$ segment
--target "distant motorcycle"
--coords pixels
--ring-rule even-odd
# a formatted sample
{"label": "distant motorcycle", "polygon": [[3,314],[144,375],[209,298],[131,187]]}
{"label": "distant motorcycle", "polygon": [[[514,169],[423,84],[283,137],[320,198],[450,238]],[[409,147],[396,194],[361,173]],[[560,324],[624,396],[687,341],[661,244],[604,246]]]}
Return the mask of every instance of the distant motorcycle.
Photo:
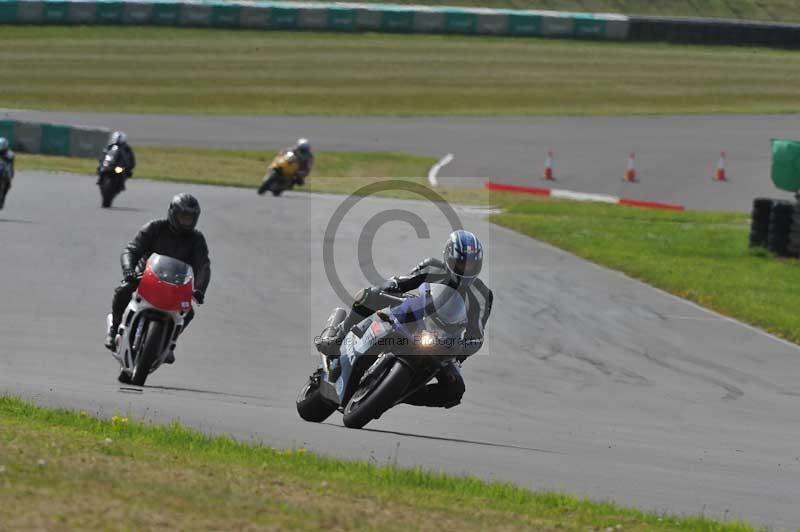
{"label": "distant motorcycle", "polygon": [[0,209],[3,208],[6,196],[11,185],[10,167],[4,160],[0,159]]}
{"label": "distant motorcycle", "polygon": [[98,187],[99,185],[102,200],[101,204],[103,208],[110,208],[114,199],[123,189],[128,169],[118,163],[119,158],[119,147],[115,145],[105,155],[98,169]]}
{"label": "distant motorcycle", "polygon": [[[175,347],[177,338],[183,328],[185,317],[192,308],[193,281],[194,277],[191,266],[179,260],[164,255],[152,254],[149,258],[137,289],[123,315],[116,339],[116,349],[112,356],[121,364],[118,380],[122,383],[143,386],[149,374],[156,370]],[[110,328],[112,318],[109,313],[107,320]]]}
{"label": "distant motorcycle", "polygon": [[280,196],[284,190],[292,190],[296,182],[295,177],[300,167],[299,161],[295,153],[291,151],[287,151],[277,155],[270,164],[268,171],[258,190],[258,194],[262,195],[269,191],[274,196]]}
{"label": "distant motorcycle", "polygon": [[[321,355],[321,366],[308,380],[301,390],[296,402],[297,411],[303,420],[321,423],[337,410],[342,411],[344,425],[351,428],[361,428],[419,390],[435,377],[440,370],[455,360],[455,350],[460,344],[467,321],[466,309],[462,296],[446,285],[423,283],[416,294],[405,294],[400,297],[378,291],[372,292],[369,308],[387,307],[373,314],[346,335],[340,348],[339,357],[334,359]],[[345,310],[338,309],[328,318],[328,325],[336,325],[344,319]],[[415,316],[413,327],[408,324],[409,316]]]}

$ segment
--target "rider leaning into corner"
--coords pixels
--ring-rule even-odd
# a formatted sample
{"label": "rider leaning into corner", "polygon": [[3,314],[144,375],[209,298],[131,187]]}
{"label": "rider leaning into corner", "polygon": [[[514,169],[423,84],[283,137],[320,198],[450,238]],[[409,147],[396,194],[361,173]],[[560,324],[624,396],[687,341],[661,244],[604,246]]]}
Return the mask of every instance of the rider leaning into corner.
{"label": "rider leaning into corner", "polygon": [[9,169],[9,176],[12,180],[14,176],[14,164],[15,156],[14,152],[10,148],[10,144],[8,140],[4,137],[0,137],[0,157],[7,165]]}
{"label": "rider leaning into corner", "polygon": [[[133,150],[127,141],[127,135],[121,131],[116,131],[111,134],[107,145],[100,157],[97,169],[99,185],[99,174],[102,162],[105,156],[110,150],[116,146],[119,151],[119,157],[117,164],[125,169],[123,176],[125,180],[132,177],[136,162],[135,156]],[[124,181],[122,182],[122,190],[125,190]]]}
{"label": "rider leaning into corner", "polygon": [[[200,213],[200,207],[196,198],[189,194],[183,193],[174,196],[169,206],[167,218],[154,220],[146,224],[125,248],[120,258],[123,276],[123,281],[115,290],[112,303],[112,323],[105,339],[105,347],[112,351],[116,349],[115,338],[123,313],[139,283],[147,258],[153,253],[169,256],[191,265],[194,272],[194,298],[198,304],[203,304],[206,290],[210,281],[210,262],[206,241],[202,233],[195,229]],[[194,310],[190,310],[185,319],[183,332],[194,317]],[[164,363],[174,363],[174,353],[170,353]]]}
{"label": "rider leaning into corner", "polygon": [[304,138],[300,138],[294,146],[285,149],[280,152],[281,155],[291,151],[297,156],[298,164],[299,167],[294,176],[295,184],[302,186],[304,183],[305,179],[309,174],[313,165],[314,157],[308,140]]}
{"label": "rider leaning into corner", "polygon": [[483,344],[485,327],[490,315],[493,299],[492,291],[478,278],[483,263],[483,248],[477,237],[469,231],[459,230],[451,234],[444,248],[443,259],[429,258],[423,261],[407,275],[393,277],[380,286],[359,291],[348,315],[339,326],[326,328],[314,342],[318,350],[329,357],[337,356],[344,337],[354,326],[377,310],[368,308],[364,304],[369,298],[371,291],[378,290],[390,293],[402,293],[417,289],[425,282],[447,285],[456,290],[463,296],[467,307],[468,323],[463,337],[464,347],[457,358],[458,362],[445,367],[437,375],[437,382],[426,386],[404,401],[412,405],[450,408],[459,404],[465,391],[465,385],[460,372],[460,364],[470,356],[478,352]]}

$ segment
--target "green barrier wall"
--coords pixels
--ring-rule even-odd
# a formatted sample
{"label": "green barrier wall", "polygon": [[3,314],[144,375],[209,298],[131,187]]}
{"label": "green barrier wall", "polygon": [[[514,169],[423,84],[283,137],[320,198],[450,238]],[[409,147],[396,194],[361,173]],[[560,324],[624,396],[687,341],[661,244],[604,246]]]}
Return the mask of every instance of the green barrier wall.
{"label": "green barrier wall", "polygon": [[420,33],[483,34],[598,39],[623,39],[627,37],[628,18],[624,16],[446,7],[406,6],[386,4],[350,4],[265,2],[241,2],[217,0],[74,0],[0,0],[0,23],[13,24],[118,24],[273,29],[315,29],[335,31],[351,31],[355,30]]}
{"label": "green barrier wall", "polygon": [[12,149],[21,152],[77,157],[98,158],[106,145],[110,131],[104,128],[93,128],[55,124],[48,124],[2,119],[0,123],[0,136],[9,139]]}

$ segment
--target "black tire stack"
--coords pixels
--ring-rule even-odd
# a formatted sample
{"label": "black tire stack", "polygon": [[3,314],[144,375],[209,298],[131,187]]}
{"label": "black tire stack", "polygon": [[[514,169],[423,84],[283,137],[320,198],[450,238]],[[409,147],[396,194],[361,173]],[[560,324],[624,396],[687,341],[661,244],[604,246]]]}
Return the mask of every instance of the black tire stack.
{"label": "black tire stack", "polygon": [[789,250],[790,232],[792,226],[795,210],[795,205],[791,202],[787,201],[775,200],[770,211],[770,218],[767,242],[767,248],[780,257],[785,257],[798,256]]}
{"label": "black tire stack", "polygon": [[773,200],[768,198],[756,198],[753,202],[751,228],[749,242],[750,247],[766,247],[769,231],[770,217]]}
{"label": "black tire stack", "polygon": [[792,222],[790,229],[788,247],[789,252],[795,257],[800,257],[800,202],[794,206]]}
{"label": "black tire stack", "polygon": [[800,257],[800,204],[790,201],[765,198],[756,198],[753,203],[749,243],[750,247],[763,247],[780,257]]}

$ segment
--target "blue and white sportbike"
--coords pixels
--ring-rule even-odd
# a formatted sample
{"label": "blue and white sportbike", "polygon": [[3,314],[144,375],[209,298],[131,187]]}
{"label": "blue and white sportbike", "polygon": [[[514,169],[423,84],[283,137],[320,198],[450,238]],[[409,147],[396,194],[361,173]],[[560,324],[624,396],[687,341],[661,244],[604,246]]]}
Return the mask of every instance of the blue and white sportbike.
{"label": "blue and white sportbike", "polygon": [[[434,379],[442,368],[454,363],[460,350],[467,324],[467,308],[462,295],[447,285],[423,283],[416,291],[398,296],[372,288],[370,308],[381,308],[353,327],[342,340],[338,356],[321,356],[320,366],[303,387],[297,399],[297,412],[306,421],[323,422],[336,410],[343,412],[343,425],[353,428],[361,428],[410,396]],[[338,308],[329,316],[327,326],[338,326],[345,318],[346,310]]]}

